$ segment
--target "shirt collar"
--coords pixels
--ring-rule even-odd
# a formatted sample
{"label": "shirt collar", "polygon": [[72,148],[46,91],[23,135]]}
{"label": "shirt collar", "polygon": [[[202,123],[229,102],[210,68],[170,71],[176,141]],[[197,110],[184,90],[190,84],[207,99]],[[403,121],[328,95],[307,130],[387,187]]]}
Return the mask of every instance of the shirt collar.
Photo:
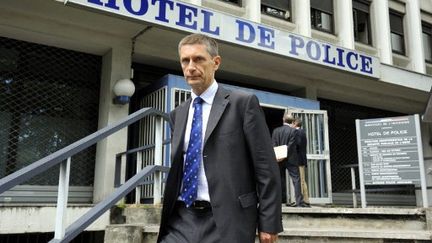
{"label": "shirt collar", "polygon": [[[205,102],[208,104],[212,105],[216,93],[218,88],[218,84],[215,79],[214,81],[200,96],[203,100]],[[198,96],[192,91],[191,93],[192,101]]]}

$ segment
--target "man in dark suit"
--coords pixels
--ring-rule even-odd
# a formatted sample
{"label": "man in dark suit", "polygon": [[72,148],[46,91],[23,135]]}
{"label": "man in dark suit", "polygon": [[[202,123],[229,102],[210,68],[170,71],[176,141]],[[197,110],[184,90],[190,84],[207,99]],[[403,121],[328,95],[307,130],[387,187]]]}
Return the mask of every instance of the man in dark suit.
{"label": "man in dark suit", "polygon": [[172,165],[166,182],[163,207],[158,242],[169,243],[208,243],[212,242],[231,243],[253,243],[258,229],[260,242],[276,242],[278,233],[282,230],[280,181],[271,139],[262,110],[255,95],[236,91],[228,91],[215,81],[214,75],[221,62],[216,41],[204,35],[192,34],[182,39],[179,44],[180,63],[186,80],[192,89],[191,98],[177,107],[170,115],[172,126],[171,157]]}
{"label": "man in dark suit", "polygon": [[[282,184],[281,188],[282,192],[282,197],[286,198],[286,181],[285,170],[288,170],[289,175],[293,181],[296,204],[297,207],[301,207],[305,206],[302,196],[298,163],[299,159],[297,149],[298,139],[297,130],[291,127],[295,119],[290,115],[286,114],[283,118],[283,125],[275,129],[272,134],[273,146],[288,145],[287,154],[288,152],[287,158],[279,162],[280,174]],[[287,205],[289,205],[289,201],[287,199]]]}
{"label": "man in dark suit", "polygon": [[297,147],[299,166],[299,170],[301,185],[301,191],[302,193],[305,206],[310,206],[310,204],[307,184],[306,179],[306,174],[305,170],[307,167],[307,138],[306,133],[304,129],[302,129],[302,120],[298,118],[295,118],[294,124],[293,124],[295,129],[296,128],[298,132],[298,143]]}

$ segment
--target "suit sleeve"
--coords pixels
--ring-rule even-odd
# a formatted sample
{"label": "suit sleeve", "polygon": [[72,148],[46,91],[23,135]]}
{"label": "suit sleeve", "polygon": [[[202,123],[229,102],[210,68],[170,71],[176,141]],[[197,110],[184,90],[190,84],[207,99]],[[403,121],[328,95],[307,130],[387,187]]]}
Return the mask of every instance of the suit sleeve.
{"label": "suit sleeve", "polygon": [[257,183],[257,191],[259,200],[258,213],[258,228],[259,232],[276,233],[283,231],[282,225],[281,206],[281,186],[279,170],[273,149],[272,142],[263,112],[255,95],[248,96],[245,110],[243,127],[246,139],[251,155]]}
{"label": "suit sleeve", "polygon": [[287,146],[288,148],[287,147],[288,156],[286,157],[290,156],[296,160],[297,161],[298,161],[299,153],[298,151],[300,139],[299,141],[299,134],[297,130],[298,129],[292,129],[292,134],[289,138]]}
{"label": "suit sleeve", "polygon": [[273,132],[272,136],[271,139],[272,137],[272,141],[273,147],[279,146],[278,145],[278,143],[276,133],[277,129],[274,129]]}
{"label": "suit sleeve", "polygon": [[301,166],[307,166],[307,162],[306,151],[307,142],[306,133],[303,131],[299,130],[298,135],[299,133],[299,146],[298,144],[299,164]]}

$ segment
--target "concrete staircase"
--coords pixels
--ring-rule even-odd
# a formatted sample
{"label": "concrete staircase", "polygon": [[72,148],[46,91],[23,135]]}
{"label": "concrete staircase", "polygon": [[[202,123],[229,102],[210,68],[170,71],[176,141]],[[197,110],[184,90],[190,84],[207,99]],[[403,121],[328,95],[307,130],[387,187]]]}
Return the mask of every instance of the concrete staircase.
{"label": "concrete staircase", "polygon": [[[394,208],[369,208],[365,209],[317,207],[307,208],[295,208],[283,207],[283,216],[284,232],[280,234],[278,242],[302,243],[317,242],[339,242],[347,243],[351,242],[386,243],[431,242],[432,232],[432,209],[416,208],[412,209]],[[117,223],[107,227],[105,234],[105,243],[152,243],[156,241],[160,216],[160,207],[141,205],[137,206],[128,206],[111,214]]]}

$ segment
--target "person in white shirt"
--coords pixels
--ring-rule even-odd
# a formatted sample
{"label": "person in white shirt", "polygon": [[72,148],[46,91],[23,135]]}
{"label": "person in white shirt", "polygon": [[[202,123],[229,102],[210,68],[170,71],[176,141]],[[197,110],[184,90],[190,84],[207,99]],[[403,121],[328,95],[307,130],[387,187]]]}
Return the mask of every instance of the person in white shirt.
{"label": "person in white shirt", "polygon": [[282,231],[280,181],[277,164],[264,114],[255,95],[235,90],[229,91],[216,82],[214,76],[221,63],[216,40],[201,34],[191,34],[182,39],[179,44],[180,61],[186,82],[191,86],[192,92],[191,98],[177,107],[170,115],[172,124],[171,159],[172,165],[166,182],[160,229],[157,242],[168,243],[211,243],[218,242],[241,243],[254,243],[257,231],[261,243],[276,242],[278,233]]}

